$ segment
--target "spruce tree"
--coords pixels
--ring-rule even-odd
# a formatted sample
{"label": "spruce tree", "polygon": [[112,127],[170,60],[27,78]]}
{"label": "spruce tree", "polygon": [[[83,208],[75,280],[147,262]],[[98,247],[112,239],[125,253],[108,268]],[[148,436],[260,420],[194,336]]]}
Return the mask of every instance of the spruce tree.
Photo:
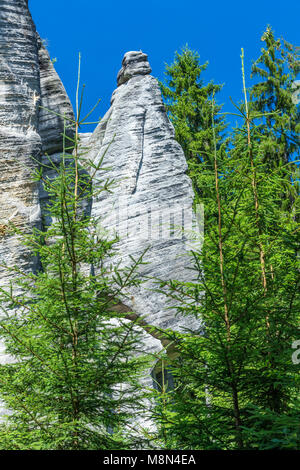
{"label": "spruce tree", "polygon": [[177,302],[177,310],[184,314],[196,316],[204,322],[204,331],[181,334],[168,332],[176,345],[179,356],[171,365],[176,385],[174,391],[164,390],[158,408],[158,419],[161,431],[160,437],[166,445],[189,449],[300,448],[300,438],[297,417],[299,413],[299,372],[291,357],[293,340],[298,337],[300,304],[299,289],[299,259],[295,255],[299,241],[299,230],[295,221],[299,210],[299,196],[295,198],[293,212],[283,208],[281,201],[283,190],[287,184],[290,192],[294,190],[294,167],[279,162],[275,171],[271,172],[260,143],[266,138],[257,125],[257,113],[249,108],[243,69],[244,104],[238,108],[243,124],[234,131],[231,148],[224,159],[224,150],[218,143],[215,128],[215,110],[213,105],[211,116],[214,150],[211,156],[214,166],[211,172],[199,165],[198,184],[205,189],[202,198],[207,214],[206,219],[204,244],[201,252],[194,252],[195,277],[193,282],[161,282],[161,291]]}
{"label": "spruce tree", "polygon": [[[189,174],[192,178],[196,191],[201,194],[202,187],[196,185],[196,181],[193,174],[198,171],[197,165],[204,160],[209,168],[213,167],[211,156],[213,149],[213,138],[211,126],[211,103],[214,96],[221,90],[222,86],[212,83],[204,84],[202,77],[203,72],[207,69],[208,63],[200,64],[200,57],[198,53],[192,50],[186,45],[181,51],[181,53],[176,52],[174,62],[170,65],[166,65],[165,82],[161,84],[162,94],[165,100],[168,115],[175,128],[175,135],[176,139],[183,148],[189,167]],[[216,119],[216,127],[215,131],[221,140],[222,133],[225,128],[224,120],[220,115]],[[216,113],[220,112],[221,107],[215,104]]]}
{"label": "spruce tree", "polygon": [[[74,449],[125,449],[137,445],[130,424],[135,413],[141,413],[143,396],[139,380],[147,363],[145,356],[140,354],[141,338],[133,322],[127,320],[113,308],[120,296],[130,286],[139,284],[137,269],[143,259],[133,260],[130,266],[122,269],[109,261],[115,252],[115,240],[110,240],[101,235],[101,220],[94,219],[86,209],[84,202],[94,197],[93,174],[103,171],[103,187],[97,188],[97,192],[111,190],[111,182],[105,178],[105,170],[101,169],[101,160],[97,166],[87,161],[84,149],[80,149],[79,127],[86,121],[80,117],[81,101],[77,97],[77,121],[66,122],[66,128],[71,126],[76,129],[74,139],[64,134],[64,148],[59,166],[55,165],[49,157],[48,165],[56,174],[55,179],[44,178],[42,167],[34,176],[35,180],[42,180],[44,188],[49,194],[50,202],[47,209],[53,223],[43,231],[36,229],[29,235],[25,235],[15,227],[10,228],[18,233],[22,242],[30,248],[33,256],[39,256],[41,269],[38,273],[26,273],[19,270],[17,266],[9,268],[15,275],[15,282],[6,289],[1,289],[1,307],[0,334],[12,359],[10,363],[0,365],[0,396],[8,410],[6,421],[2,420],[0,428],[0,449]],[[85,169],[88,165],[93,169],[89,175]]]}
{"label": "spruce tree", "polygon": [[252,77],[258,81],[250,88],[250,93],[252,109],[258,113],[263,113],[264,117],[261,124],[261,134],[263,137],[260,151],[264,153],[264,160],[268,161],[270,168],[276,166],[280,161],[287,162],[296,155],[299,159],[299,134],[300,130],[299,115],[299,110],[297,106],[297,102],[294,98],[296,95],[298,86],[296,80],[300,70],[300,64],[299,49],[286,41],[275,38],[272,28],[268,26],[261,39],[264,43],[260,57],[252,64]]}

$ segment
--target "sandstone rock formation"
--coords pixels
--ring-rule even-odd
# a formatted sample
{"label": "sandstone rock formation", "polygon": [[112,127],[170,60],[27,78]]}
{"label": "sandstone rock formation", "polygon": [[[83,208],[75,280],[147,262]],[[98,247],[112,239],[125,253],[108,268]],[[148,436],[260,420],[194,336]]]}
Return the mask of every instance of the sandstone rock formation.
{"label": "sandstone rock formation", "polygon": [[[40,81],[41,98],[39,115],[38,130],[42,140],[42,152],[49,154],[62,151],[62,136],[64,129],[64,122],[63,115],[68,119],[74,119],[74,115],[72,106],[61,81],[56,72],[50,59],[48,52],[45,48],[38,34],[37,39],[39,59]],[[66,128],[67,135],[72,136],[72,129]]]}
{"label": "sandstone rock formation", "polygon": [[[112,95],[111,107],[92,135],[82,135],[82,141],[89,150],[87,158],[96,162],[105,154],[103,165],[110,168],[105,174],[98,172],[96,176],[96,185],[102,185],[103,179],[112,178],[116,181],[113,193],[101,193],[92,203],[92,214],[101,218],[101,223],[108,233],[117,231],[120,237],[118,244],[118,254],[114,261],[128,266],[131,255],[137,258],[148,248],[140,274],[147,279],[143,287],[130,290],[121,300],[121,307],[143,317],[143,324],[178,329],[196,326],[177,316],[168,307],[165,296],[155,292],[153,278],[170,279],[188,279],[191,275],[189,270],[190,260],[187,255],[186,230],[191,229],[193,193],[191,183],[186,174],[187,165],[181,148],[174,138],[174,130],[166,114],[157,80],[150,75],[151,71],[146,54],[139,52],[128,52],[124,57],[118,77],[118,87]],[[37,260],[33,259],[16,237],[6,230],[10,219],[24,230],[30,230],[35,226],[41,226],[41,213],[48,195],[31,180],[31,173],[47,152],[54,162],[59,162],[62,140],[63,121],[58,115],[74,116],[70,101],[36,30],[29,12],[27,0],[0,0],[0,285],[5,287],[10,281],[8,272],[1,265],[4,261],[28,271],[38,269]],[[161,342],[154,336],[149,335],[146,327],[145,340],[145,350],[161,350]],[[0,345],[0,360],[7,360],[4,350]]]}
{"label": "sandstone rock formation", "polygon": [[61,151],[63,124],[62,119],[49,111],[54,110],[58,114],[64,114],[68,117],[73,116],[72,106],[62,84],[55,71],[49,56],[36,32],[26,0],[0,0],[0,226],[0,284],[6,283],[8,274],[1,266],[3,260],[11,264],[16,264],[23,269],[36,269],[36,260],[32,259],[16,238],[8,233],[8,222],[13,221],[15,225],[28,230],[32,227],[40,224],[41,219],[38,184],[32,183],[32,171],[36,167],[43,152],[53,153]]}
{"label": "sandstone rock formation", "polygon": [[[181,146],[175,140],[173,127],[167,117],[157,80],[150,75],[151,69],[147,59],[147,55],[141,52],[127,52],[124,57],[118,77],[118,87],[112,95],[111,107],[85,145],[90,148],[88,156],[96,164],[104,154],[103,166],[111,169],[105,173],[101,172],[96,176],[96,184],[101,185],[106,177],[116,181],[113,194],[103,193],[93,202],[92,213],[97,217],[101,217],[102,225],[112,232],[115,228],[120,237],[118,245],[118,259],[125,265],[130,265],[130,255],[137,258],[148,248],[143,260],[148,263],[143,268],[141,274],[149,278],[155,277],[163,279],[187,279],[191,274],[187,268],[191,262],[187,255],[186,236],[179,228],[184,223],[190,227],[192,219],[193,192],[191,182],[186,174],[187,166]],[[141,288],[130,292],[123,301],[130,309],[144,316],[146,322],[164,328],[177,328],[189,326],[186,320],[175,317],[174,311],[166,309],[166,297],[154,292],[154,283],[150,278]]]}
{"label": "sandstone rock formation", "polygon": [[[39,186],[32,182],[32,172],[38,165],[42,152],[59,152],[62,148],[61,134],[63,129],[63,122],[59,117],[42,108],[46,107],[60,114],[65,114],[69,117],[73,115],[72,106],[61,82],[57,75],[47,52],[38,36],[28,8],[28,0],[0,0],[0,287],[7,286],[10,281],[10,273],[3,266],[4,261],[8,266],[16,265],[24,271],[35,271],[38,267],[37,262],[19,242],[18,237],[9,233],[8,226],[10,221],[25,231],[41,224],[40,196]],[[0,340],[0,356],[2,361],[9,360],[5,354],[3,345]]]}
{"label": "sandstone rock formation", "polygon": [[37,163],[30,157],[40,158],[42,143],[38,128],[40,86],[37,43],[35,28],[28,10],[26,1],[0,0],[0,192],[0,223],[2,227],[2,233],[0,247],[0,282],[7,276],[7,272],[1,269],[1,262],[6,261],[17,264],[24,269],[33,267],[27,256],[26,251],[19,244],[16,237],[7,235],[7,224],[10,219],[21,227],[38,223],[40,215],[39,211],[38,190],[37,186],[31,183],[31,171]]}
{"label": "sandstone rock formation", "polygon": [[[37,42],[35,29],[25,1],[1,0],[0,5],[0,229],[0,286],[7,285],[10,279],[10,273],[1,265],[6,262],[10,265],[16,264],[22,269],[36,269],[36,262],[30,256],[26,249],[19,243],[17,237],[8,234],[8,222],[12,221],[19,226],[25,229],[29,229],[40,222],[40,215],[38,193],[38,187],[31,182],[31,171],[36,164],[31,156],[38,158],[41,152],[41,138],[38,132],[38,117],[39,113],[38,100],[40,89]],[[3,344],[0,342],[0,351],[2,362],[10,359],[5,355]]]}

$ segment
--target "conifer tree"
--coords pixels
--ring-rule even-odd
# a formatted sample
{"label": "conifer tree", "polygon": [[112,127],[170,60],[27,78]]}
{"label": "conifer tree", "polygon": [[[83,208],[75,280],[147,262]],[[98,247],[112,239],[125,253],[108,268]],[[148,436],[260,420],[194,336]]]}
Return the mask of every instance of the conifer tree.
{"label": "conifer tree", "polygon": [[[43,167],[35,176],[35,180],[41,180],[50,197],[48,211],[53,223],[44,231],[36,229],[29,235],[24,235],[17,227],[12,227],[35,256],[40,257],[41,271],[35,274],[22,272],[17,266],[9,268],[15,275],[15,282],[6,289],[1,289],[1,306],[0,335],[5,341],[6,350],[12,357],[12,362],[0,365],[0,396],[8,410],[7,419],[0,424],[0,449],[11,449],[124,449],[135,445],[130,423],[135,411],[140,413],[143,396],[139,380],[147,361],[145,357],[139,353],[141,340],[134,324],[115,311],[114,306],[127,287],[139,284],[137,269],[143,260],[132,260],[132,265],[122,269],[110,262],[116,240],[110,240],[100,235],[101,220],[94,219],[84,208],[83,201],[90,200],[94,196],[93,173],[103,170],[103,186],[97,188],[97,192],[111,190],[111,182],[106,179],[101,160],[96,167],[93,162],[87,162],[84,150],[80,149],[79,127],[86,121],[80,117],[81,101],[77,97],[77,121],[67,122],[67,126],[75,127],[74,140],[64,134],[64,150],[58,167],[49,159],[48,166],[57,173],[54,180],[43,177]],[[87,165],[92,168],[91,175],[82,169]]]}
{"label": "conifer tree", "polygon": [[295,98],[298,86],[296,80],[300,70],[300,64],[299,49],[291,44],[283,40],[275,39],[272,27],[268,26],[261,39],[264,43],[260,57],[252,64],[252,77],[260,80],[252,86],[250,90],[250,95],[253,109],[259,113],[264,113],[265,116],[261,125],[261,135],[264,137],[261,142],[261,147],[260,151],[264,153],[264,159],[269,162],[271,168],[277,165],[279,161],[288,162],[292,158],[294,154],[299,152],[299,134],[300,130],[299,111]]}
{"label": "conifer tree", "polygon": [[[166,65],[165,82],[161,84],[162,94],[165,99],[167,111],[170,119],[174,126],[176,139],[183,148],[189,166],[190,174],[195,185],[195,180],[193,176],[199,162],[205,161],[210,168],[214,167],[211,158],[213,147],[213,139],[210,114],[212,98],[221,90],[222,86],[212,83],[204,84],[202,77],[203,72],[207,69],[208,63],[200,65],[200,57],[198,53],[192,50],[186,45],[181,51],[181,53],[176,52],[174,62],[170,65]],[[225,126],[223,118],[219,115],[216,119],[216,127],[215,131],[217,136],[221,136]],[[216,113],[220,110],[220,106],[215,105],[216,109]],[[196,186],[196,189],[201,192],[202,188]]]}
{"label": "conifer tree", "polygon": [[205,189],[202,198],[207,213],[204,244],[201,252],[194,252],[195,266],[195,278],[193,282],[161,282],[161,291],[177,302],[178,311],[188,315],[195,315],[204,322],[204,331],[181,334],[168,332],[177,346],[179,357],[171,366],[176,385],[174,391],[163,391],[158,411],[162,439],[166,445],[190,449],[300,448],[299,413],[299,371],[291,359],[292,341],[298,337],[300,304],[299,289],[299,259],[295,255],[299,241],[299,231],[295,220],[299,210],[299,196],[294,200],[294,213],[283,208],[281,201],[284,186],[289,185],[288,190],[293,192],[294,168],[279,161],[276,171],[270,172],[261,144],[267,138],[254,123],[258,111],[249,111],[243,70],[245,104],[238,108],[244,125],[234,131],[233,146],[224,159],[224,150],[218,143],[215,131],[215,108],[211,115],[214,150],[211,156],[215,167],[209,172],[199,164],[198,185]]}

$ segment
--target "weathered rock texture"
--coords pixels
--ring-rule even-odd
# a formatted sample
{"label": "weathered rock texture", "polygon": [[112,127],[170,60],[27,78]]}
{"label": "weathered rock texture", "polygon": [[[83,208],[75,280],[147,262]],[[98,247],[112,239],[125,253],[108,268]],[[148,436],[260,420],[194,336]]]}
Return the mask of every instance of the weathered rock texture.
{"label": "weathered rock texture", "polygon": [[35,263],[15,236],[9,234],[7,225],[9,221],[27,230],[35,225],[39,225],[41,220],[38,185],[32,182],[32,172],[37,165],[42,152],[55,153],[62,149],[63,120],[50,111],[54,109],[57,114],[65,114],[68,118],[73,116],[72,107],[63,86],[54,69],[48,54],[37,34],[25,0],[0,0],[0,222],[0,284],[7,281],[7,272],[1,268],[1,264],[4,260],[9,264],[16,264],[23,269],[35,269]]}
{"label": "weathered rock texture", "polygon": [[[137,258],[148,248],[143,260],[149,263],[142,266],[140,274],[148,279],[142,287],[130,290],[122,299],[121,307],[144,317],[144,324],[177,329],[193,326],[183,318],[175,317],[174,311],[169,309],[165,297],[154,291],[153,277],[165,279],[189,279],[190,271],[186,269],[190,264],[184,237],[177,227],[191,222],[193,193],[191,183],[185,172],[187,167],[182,149],[174,138],[174,130],[166,115],[157,81],[149,75],[151,71],[146,54],[139,52],[128,52],[124,57],[118,77],[118,87],[112,95],[111,107],[93,134],[82,136],[82,143],[90,149],[87,157],[96,163],[105,154],[103,165],[110,168],[106,173],[99,171],[96,176],[96,185],[101,185],[104,179],[113,178],[116,182],[113,193],[103,193],[92,202],[92,214],[101,218],[103,227],[109,232],[116,230],[120,234],[119,251],[114,261],[126,265],[130,264],[130,255]],[[17,237],[8,232],[7,227],[9,220],[28,232],[35,226],[41,226],[41,213],[48,195],[31,181],[31,172],[47,154],[58,164],[62,147],[63,119],[57,115],[73,118],[73,112],[68,96],[36,31],[25,0],[0,0],[0,286],[8,285],[10,278],[8,273],[1,265],[3,261],[27,271],[39,269],[37,263],[20,243]],[[149,335],[146,327],[145,340],[145,350],[157,351],[162,346],[158,339]],[[0,346],[1,361],[8,360]]]}
{"label": "weathered rock texture", "polygon": [[[8,224],[10,220],[26,230],[40,222],[40,213],[37,186],[31,182],[31,171],[36,164],[31,156],[38,158],[41,151],[41,140],[38,130],[38,97],[40,93],[40,88],[37,45],[35,28],[28,10],[26,1],[0,0],[0,7],[0,228],[0,286],[7,285],[10,279],[10,274],[3,268],[2,263],[6,262],[10,265],[16,264],[22,269],[35,269],[35,262],[24,247],[19,242],[17,236],[11,236],[8,232]],[[10,359],[4,354],[4,347],[0,342],[0,353],[3,361]]]}
{"label": "weathered rock texture", "polygon": [[[148,248],[143,260],[148,263],[141,271],[142,276],[165,279],[188,279],[191,275],[187,268],[190,264],[184,236],[179,230],[172,236],[170,231],[172,220],[174,225],[182,225],[182,215],[187,223],[192,215],[193,192],[191,182],[186,174],[187,166],[181,146],[175,140],[173,127],[167,117],[157,80],[149,75],[151,69],[147,59],[147,55],[141,52],[127,52],[124,57],[122,68],[118,75],[118,87],[113,94],[110,109],[85,145],[91,148],[88,157],[97,164],[104,154],[103,166],[111,169],[104,173],[100,171],[96,178],[96,184],[101,185],[106,177],[116,181],[113,194],[103,192],[93,203],[92,212],[96,217],[101,217],[102,225],[110,231],[116,229],[120,237],[116,262],[121,260],[124,265],[130,265],[130,255],[137,258]],[[189,326],[186,320],[175,316],[173,311],[166,308],[166,297],[153,291],[154,285],[153,280],[147,280],[141,288],[130,291],[122,303],[145,317],[145,321],[160,327],[180,328]]]}
{"label": "weathered rock texture", "polygon": [[[191,229],[192,217],[193,192],[191,182],[186,174],[187,166],[182,148],[174,139],[174,129],[167,116],[157,80],[149,75],[151,71],[146,54],[139,52],[129,52],[125,54],[117,80],[118,86],[112,96],[111,107],[89,139],[84,139],[84,146],[90,148],[87,158],[97,164],[104,157],[102,166],[110,170],[96,174],[95,184],[101,186],[107,178],[115,181],[113,193],[102,192],[92,203],[92,214],[101,219],[101,225],[109,234],[118,233],[120,240],[117,245],[117,255],[114,261],[124,266],[131,265],[131,255],[136,259],[148,249],[143,259],[147,263],[140,268],[141,276],[147,280],[139,287],[130,289],[122,300],[122,307],[132,311],[143,318],[141,323],[147,332],[144,336],[144,350],[155,355],[162,348],[158,333],[160,328],[171,328],[177,330],[188,328],[200,328],[197,323],[185,317],[176,316],[165,295],[155,292],[156,283],[152,278],[191,280],[191,261],[187,253],[186,229]],[[151,423],[137,417],[135,427],[151,427]],[[152,378],[150,374],[143,380],[146,386],[152,386]],[[157,326],[158,330],[148,330],[147,325]]]}
{"label": "weathered rock texture", "polygon": [[151,68],[149,64],[147,55],[141,52],[132,51],[127,53],[126,53],[123,59],[122,63],[122,67],[118,74],[117,78],[117,82],[118,86],[119,86],[125,83],[134,76],[141,75],[146,75],[151,73]]}
{"label": "weathered rock texture", "polygon": [[[0,263],[4,261],[17,263],[21,268],[26,268],[28,263],[27,255],[14,236],[7,235],[7,222],[11,220],[20,226],[32,225],[39,221],[39,204],[37,186],[31,183],[31,171],[36,164],[31,156],[38,158],[41,151],[41,140],[38,130],[38,117],[39,113],[38,100],[40,93],[40,87],[37,44],[35,28],[28,10],[26,1],[0,0],[0,192],[0,219],[2,227],[2,232],[0,248]],[[7,276],[0,266],[0,280]]]}
{"label": "weathered rock texture", "polygon": [[[9,233],[8,226],[10,221],[26,232],[41,224],[40,198],[38,185],[32,182],[32,172],[38,165],[42,152],[60,151],[62,147],[61,133],[63,129],[62,120],[55,115],[41,108],[41,106],[49,108],[57,113],[72,116],[72,107],[65,91],[54,69],[49,57],[38,36],[28,8],[28,0],[0,0],[0,287],[10,284],[11,275],[3,266],[3,262],[9,266],[16,265],[24,271],[35,271],[38,267],[38,261],[31,256],[27,249],[19,243],[18,237]],[[5,354],[3,345],[0,340],[0,356],[2,362],[10,359]]]}

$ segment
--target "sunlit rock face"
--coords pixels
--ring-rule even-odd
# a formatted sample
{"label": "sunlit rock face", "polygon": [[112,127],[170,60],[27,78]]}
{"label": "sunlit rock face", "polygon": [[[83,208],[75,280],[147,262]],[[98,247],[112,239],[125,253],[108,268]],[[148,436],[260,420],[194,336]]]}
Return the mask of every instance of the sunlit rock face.
{"label": "sunlit rock face", "polygon": [[[7,283],[9,275],[1,266],[4,260],[10,265],[15,264],[25,270],[36,270],[37,262],[19,242],[18,238],[9,234],[7,228],[9,221],[25,230],[29,230],[34,226],[40,226],[41,218],[39,189],[37,184],[32,182],[32,174],[44,152],[51,154],[62,150],[63,120],[57,114],[65,114],[68,118],[73,116],[71,104],[62,84],[54,69],[51,61],[37,33],[28,8],[28,2],[24,0],[0,0],[0,283]],[[50,112],[55,110],[56,114]]]}
{"label": "sunlit rock face", "polygon": [[[186,174],[187,166],[182,149],[175,140],[173,127],[167,117],[157,81],[152,77],[147,55],[139,51],[132,51],[125,54],[117,80],[118,87],[113,93],[110,108],[94,132],[80,137],[83,146],[89,149],[86,157],[96,164],[102,159],[106,171],[96,171],[95,188],[100,187],[107,178],[116,180],[111,193],[102,192],[92,201],[91,212],[93,216],[101,218],[101,230],[105,229],[104,235],[118,233],[120,240],[117,244],[118,252],[112,262],[127,266],[132,263],[131,256],[137,259],[145,252],[139,274],[146,280],[142,286],[130,289],[120,300],[121,308],[143,317],[145,352],[157,352],[162,348],[161,342],[153,332],[149,333],[148,324],[163,328],[181,329],[199,327],[185,318],[176,316],[165,296],[156,292],[153,278],[191,280],[191,261],[188,255],[187,233],[192,229],[192,212],[193,194],[191,182]],[[48,196],[32,179],[33,170],[50,157],[54,164],[59,164],[64,124],[61,115],[74,119],[71,103],[32,21],[27,0],[0,0],[0,287],[7,286],[11,278],[9,273],[1,264],[16,265],[22,270],[31,272],[39,269],[38,262],[7,229],[9,220],[26,232],[35,227],[41,227]],[[2,363],[9,360],[0,341],[0,359]],[[45,170],[45,176],[54,177],[50,170]],[[149,385],[150,375],[144,379]],[[72,129],[67,131],[72,136]]]}
{"label": "sunlit rock face", "polygon": [[[38,97],[40,93],[40,87],[36,33],[27,5],[27,1],[1,0],[0,5],[0,287],[7,286],[13,276],[9,271],[2,266],[4,262],[11,266],[15,264],[24,270],[32,270],[36,268],[36,262],[19,242],[18,238],[14,235],[9,234],[8,225],[10,221],[27,231],[40,222],[40,217],[38,189],[31,179],[31,173],[36,164],[32,157],[39,158],[41,150],[41,140],[38,130]],[[11,360],[5,352],[3,344],[0,340],[0,358],[2,363]],[[4,412],[0,404],[0,415]]]}
{"label": "sunlit rock face", "polygon": [[141,75],[147,75],[151,73],[151,68],[149,64],[147,55],[141,51],[138,52],[134,51],[130,51],[125,54],[122,63],[122,67],[118,74],[117,78],[117,82],[118,86],[119,86],[125,83],[130,79],[135,76]]}
{"label": "sunlit rock face", "polygon": [[[191,279],[191,271],[185,268],[191,267],[191,261],[187,253],[186,233],[182,233],[181,229],[184,223],[187,232],[191,228],[193,193],[191,181],[186,174],[187,166],[183,151],[174,138],[174,129],[167,116],[157,80],[150,75],[151,70],[146,53],[132,51],[125,54],[117,80],[119,86],[112,95],[111,106],[107,113],[85,145],[90,148],[88,156],[96,165],[104,155],[103,166],[109,170],[96,173],[96,185],[101,186],[106,178],[115,180],[115,186],[112,193],[103,192],[93,201],[92,214],[97,217],[101,217],[102,225],[112,233],[115,229],[120,237],[116,261],[126,265],[131,264],[130,255],[137,259],[148,248],[144,256],[145,265],[140,269],[142,275],[149,278],[154,277],[164,279]],[[181,328],[190,326],[187,320],[174,315],[174,310],[169,310],[165,296],[154,291],[154,282],[148,279],[141,288],[131,289],[123,303],[145,317],[145,321],[160,327]]]}
{"label": "sunlit rock face", "polygon": [[36,31],[27,7],[27,1],[1,0],[0,5],[0,222],[2,229],[0,237],[0,284],[7,282],[9,274],[1,268],[1,264],[4,260],[10,264],[16,263],[23,269],[34,269],[34,264],[27,252],[20,244],[16,236],[10,236],[7,232],[7,225],[10,220],[20,227],[27,229],[38,223],[40,218],[37,186],[32,183],[31,173],[37,163],[31,157],[39,158],[42,144],[38,129],[40,85]]}
{"label": "sunlit rock face", "polygon": [[[132,265],[132,258],[137,259],[144,254],[143,260],[146,264],[139,267],[139,272],[144,281],[141,286],[128,289],[127,293],[123,296],[121,308],[133,311],[135,315],[129,314],[129,319],[138,316],[144,319],[138,323],[145,329],[144,337],[144,350],[156,357],[162,346],[158,332],[162,328],[170,328],[175,330],[194,329],[200,326],[195,320],[175,314],[166,296],[154,290],[157,286],[154,278],[188,280],[193,279],[192,263],[188,253],[190,246],[188,237],[193,226],[193,193],[191,181],[186,174],[187,166],[183,151],[174,138],[174,129],[167,116],[157,80],[150,75],[151,71],[147,55],[141,52],[132,51],[125,54],[117,80],[118,88],[113,92],[110,108],[92,135],[84,140],[84,146],[89,148],[88,158],[96,165],[103,159],[102,166],[107,170],[95,172],[95,189],[102,187],[105,180],[115,180],[111,192],[101,192],[92,202],[92,215],[100,218],[101,224],[98,228],[108,234],[110,239],[116,232],[121,240],[116,244],[117,254],[112,262],[127,266]],[[142,412],[135,422],[135,427],[152,427],[151,420],[147,421]],[[153,386],[153,377],[150,370],[144,379],[145,386]],[[159,329],[147,329],[148,325],[155,326]],[[149,410],[154,403],[148,403]],[[168,346],[164,340],[163,345]]]}
{"label": "sunlit rock face", "polygon": [[[43,153],[52,154],[62,151],[64,126],[66,126],[66,133],[70,138],[74,134],[70,125],[70,119],[74,119],[74,115],[71,103],[62,83],[57,73],[54,68],[48,52],[44,46],[39,36],[37,36],[38,49],[39,55],[40,84],[41,90],[41,105],[39,113],[39,131],[42,141],[42,149]],[[67,146],[70,144],[67,141]]]}
{"label": "sunlit rock face", "polygon": [[[32,179],[32,172],[38,167],[42,152],[59,152],[62,148],[62,138],[63,124],[62,120],[50,112],[52,110],[59,114],[66,114],[69,118],[73,113],[69,99],[54,69],[48,54],[38,36],[28,8],[28,0],[0,0],[0,287],[6,287],[14,275],[2,266],[4,262],[9,266],[17,265],[22,270],[32,272],[38,269],[38,262],[20,242],[17,236],[9,233],[8,226],[10,221],[27,233],[34,227],[41,227],[41,200],[39,187]],[[11,360],[5,353],[4,345],[0,340],[0,359],[2,363]],[[41,107],[48,107],[50,111],[46,111]]]}

